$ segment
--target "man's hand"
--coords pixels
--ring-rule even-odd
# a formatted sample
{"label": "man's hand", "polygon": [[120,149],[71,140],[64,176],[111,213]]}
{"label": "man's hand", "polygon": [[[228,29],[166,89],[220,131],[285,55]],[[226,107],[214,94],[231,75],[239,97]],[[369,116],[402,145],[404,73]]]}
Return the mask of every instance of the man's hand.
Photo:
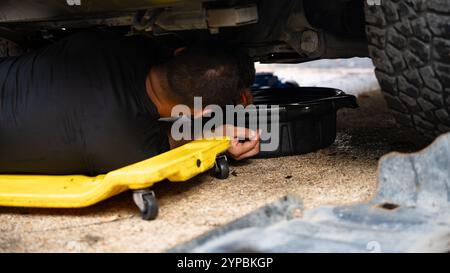
{"label": "man's hand", "polygon": [[228,150],[227,154],[236,160],[241,160],[245,158],[251,157],[258,154],[260,149],[260,136],[259,132],[256,132],[247,128],[240,127],[236,127],[231,125],[224,125],[219,128],[219,130],[223,130],[223,134],[231,138],[231,145]]}

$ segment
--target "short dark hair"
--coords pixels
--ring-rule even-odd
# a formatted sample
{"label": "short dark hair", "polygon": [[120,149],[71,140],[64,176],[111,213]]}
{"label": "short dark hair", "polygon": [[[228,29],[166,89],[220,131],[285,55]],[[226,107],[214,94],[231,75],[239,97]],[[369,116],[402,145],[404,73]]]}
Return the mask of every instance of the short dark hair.
{"label": "short dark hair", "polygon": [[165,64],[169,92],[174,96],[176,100],[192,107],[194,96],[200,96],[203,100],[203,106],[211,104],[216,104],[222,106],[229,104],[239,95],[240,91],[239,86],[241,82],[240,78],[239,63],[232,49],[217,43],[208,42],[191,45],[182,51],[179,55],[175,56]]}
{"label": "short dark hair", "polygon": [[251,87],[253,84],[255,80],[255,74],[256,74],[254,62],[249,56],[247,52],[242,49],[237,49],[236,52],[236,57],[238,61],[238,68],[240,76],[240,80],[238,84],[238,88],[242,90],[242,89],[246,89]]}

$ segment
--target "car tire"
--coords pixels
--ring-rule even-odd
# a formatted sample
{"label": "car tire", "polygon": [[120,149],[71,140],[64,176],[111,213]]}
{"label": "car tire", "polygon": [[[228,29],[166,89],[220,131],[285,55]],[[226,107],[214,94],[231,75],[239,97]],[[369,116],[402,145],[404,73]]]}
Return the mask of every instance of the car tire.
{"label": "car tire", "polygon": [[450,131],[450,0],[382,0],[378,6],[376,1],[366,2],[365,14],[366,18],[366,30],[369,46],[369,53],[376,68],[375,72],[386,101],[396,120],[399,124],[416,130],[427,140],[431,140],[442,133]]}

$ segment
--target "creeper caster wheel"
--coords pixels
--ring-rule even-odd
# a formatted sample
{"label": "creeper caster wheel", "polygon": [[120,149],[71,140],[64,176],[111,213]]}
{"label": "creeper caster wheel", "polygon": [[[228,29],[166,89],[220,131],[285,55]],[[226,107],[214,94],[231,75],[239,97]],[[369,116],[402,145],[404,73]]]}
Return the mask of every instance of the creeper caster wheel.
{"label": "creeper caster wheel", "polygon": [[219,179],[224,179],[228,178],[229,174],[229,164],[225,155],[221,155],[216,158],[216,160],[213,172],[213,176],[214,176]]}
{"label": "creeper caster wheel", "polygon": [[147,220],[153,220],[157,217],[159,208],[154,192],[148,189],[145,189],[141,190],[135,190],[133,193],[133,200],[140,210],[142,219]]}

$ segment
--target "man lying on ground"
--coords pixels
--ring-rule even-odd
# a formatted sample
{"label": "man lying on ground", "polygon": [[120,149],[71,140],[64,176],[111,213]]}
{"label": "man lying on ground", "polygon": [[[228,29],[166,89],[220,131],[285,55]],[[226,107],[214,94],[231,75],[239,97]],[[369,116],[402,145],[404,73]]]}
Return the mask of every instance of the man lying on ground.
{"label": "man lying on ground", "polygon": [[[80,174],[97,175],[152,157],[179,145],[170,139],[158,122],[159,117],[171,117],[171,110],[175,105],[183,104],[193,108],[194,96],[202,97],[204,105],[215,104],[223,106],[237,100],[249,101],[241,93],[244,84],[239,74],[240,64],[235,54],[224,47],[196,45],[178,51],[175,57],[165,60],[159,56],[158,49],[137,38],[122,37],[108,31],[92,31],[73,35],[40,50],[20,56],[0,59],[0,173]],[[247,129],[225,126],[219,130],[238,132],[238,136],[253,136],[252,140],[241,142],[234,139],[228,152],[233,158],[240,159],[256,155],[259,150],[258,134]],[[194,115],[201,115],[202,109],[192,109]]]}

